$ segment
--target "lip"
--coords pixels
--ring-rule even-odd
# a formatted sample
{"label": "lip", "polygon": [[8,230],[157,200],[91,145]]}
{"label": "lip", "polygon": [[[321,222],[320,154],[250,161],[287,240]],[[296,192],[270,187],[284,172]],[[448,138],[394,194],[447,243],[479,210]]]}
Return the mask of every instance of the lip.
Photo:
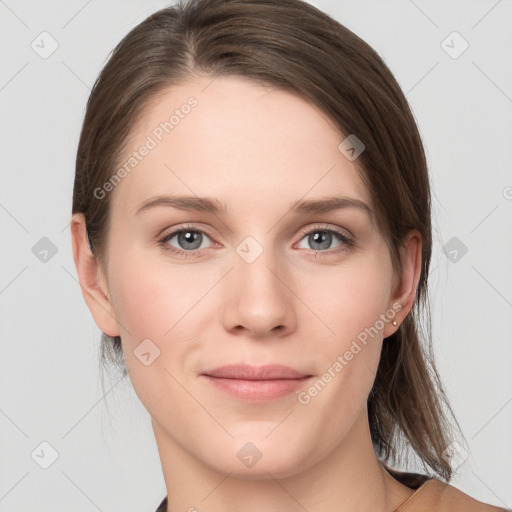
{"label": "lip", "polygon": [[259,402],[277,399],[292,393],[303,386],[312,375],[304,373],[283,365],[268,365],[257,367],[246,365],[228,365],[204,372],[201,376],[206,378],[215,388],[243,401]]}
{"label": "lip", "polygon": [[255,381],[259,380],[296,379],[300,379],[311,375],[296,370],[287,366],[276,364],[261,366],[258,367],[244,364],[234,364],[222,366],[205,372],[202,374],[213,377],[232,379],[251,380]]}

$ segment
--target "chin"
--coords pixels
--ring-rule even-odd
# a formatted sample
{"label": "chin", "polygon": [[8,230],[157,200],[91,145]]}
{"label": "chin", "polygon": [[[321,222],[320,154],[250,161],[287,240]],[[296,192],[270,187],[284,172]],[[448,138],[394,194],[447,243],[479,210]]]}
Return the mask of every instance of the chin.
{"label": "chin", "polygon": [[[229,473],[231,477],[243,480],[264,480],[273,477],[279,479],[290,477],[305,469],[310,465],[314,464],[314,460],[309,464],[300,456],[304,457],[304,448],[299,446],[294,450],[290,445],[286,445],[286,450],[283,450],[283,446],[267,446],[261,449],[257,449],[257,443],[244,442],[237,444],[236,448],[227,448],[213,460],[203,460],[213,469],[221,473]],[[215,457],[215,453],[209,455]],[[229,457],[229,453],[234,454]]]}

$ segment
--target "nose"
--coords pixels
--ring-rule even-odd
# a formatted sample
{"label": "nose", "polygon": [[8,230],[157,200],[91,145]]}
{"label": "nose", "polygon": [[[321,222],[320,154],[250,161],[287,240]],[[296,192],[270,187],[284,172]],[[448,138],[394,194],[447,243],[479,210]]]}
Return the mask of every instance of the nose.
{"label": "nose", "polygon": [[[262,249],[250,244],[246,246],[238,247],[239,251],[234,254],[233,268],[229,273],[225,281],[224,327],[228,331],[234,333],[238,332],[257,339],[270,338],[274,339],[282,337],[294,331],[296,327],[296,299],[292,291],[291,281],[292,277],[284,261],[276,256],[270,248],[266,248],[253,260],[254,256]],[[243,249],[249,247],[248,251],[244,253]],[[252,256],[248,256],[252,250]]]}

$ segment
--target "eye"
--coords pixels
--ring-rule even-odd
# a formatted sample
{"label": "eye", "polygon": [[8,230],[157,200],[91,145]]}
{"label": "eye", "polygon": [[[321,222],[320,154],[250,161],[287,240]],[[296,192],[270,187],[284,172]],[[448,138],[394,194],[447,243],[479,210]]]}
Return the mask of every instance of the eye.
{"label": "eye", "polygon": [[[207,248],[210,237],[205,231],[189,226],[183,226],[163,235],[158,241],[158,244],[165,250],[177,256],[182,257],[201,256],[201,249]],[[352,248],[355,244],[354,239],[343,231],[335,228],[323,226],[319,226],[302,233],[302,238],[297,247],[309,249],[318,253],[328,253],[325,255],[331,255]],[[303,247],[303,241],[311,247]],[[332,244],[337,242],[333,249]]]}
{"label": "eye", "polygon": [[[306,232],[301,240],[299,247],[302,248],[308,248],[301,244],[305,239],[305,243],[309,245],[311,250],[332,253],[336,253],[351,248],[354,244],[353,239],[343,232],[337,229],[320,226]],[[338,244],[333,249],[332,244],[333,242]]]}
{"label": "eye", "polygon": [[[205,248],[204,241],[210,238],[204,231],[190,227],[185,226],[166,234],[158,240],[159,245],[166,250],[178,255],[187,257],[196,255],[199,250]],[[171,243],[174,239],[174,245]]]}

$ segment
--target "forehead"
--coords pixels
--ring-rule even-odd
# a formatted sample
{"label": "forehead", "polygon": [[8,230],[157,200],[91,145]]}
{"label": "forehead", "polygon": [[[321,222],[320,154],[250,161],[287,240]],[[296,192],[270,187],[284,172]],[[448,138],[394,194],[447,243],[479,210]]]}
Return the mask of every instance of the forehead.
{"label": "forehead", "polygon": [[318,108],[293,93],[273,87],[261,85],[239,77],[198,78],[170,87],[154,97],[146,106],[137,124],[133,128],[119,166],[124,166],[127,172],[115,188],[113,202],[131,207],[132,214],[143,200],[153,195],[185,193],[195,195],[217,197],[227,203],[261,209],[263,200],[275,204],[292,202],[300,198],[336,194],[351,196],[369,202],[367,191],[354,165],[337,147],[346,138]]}

